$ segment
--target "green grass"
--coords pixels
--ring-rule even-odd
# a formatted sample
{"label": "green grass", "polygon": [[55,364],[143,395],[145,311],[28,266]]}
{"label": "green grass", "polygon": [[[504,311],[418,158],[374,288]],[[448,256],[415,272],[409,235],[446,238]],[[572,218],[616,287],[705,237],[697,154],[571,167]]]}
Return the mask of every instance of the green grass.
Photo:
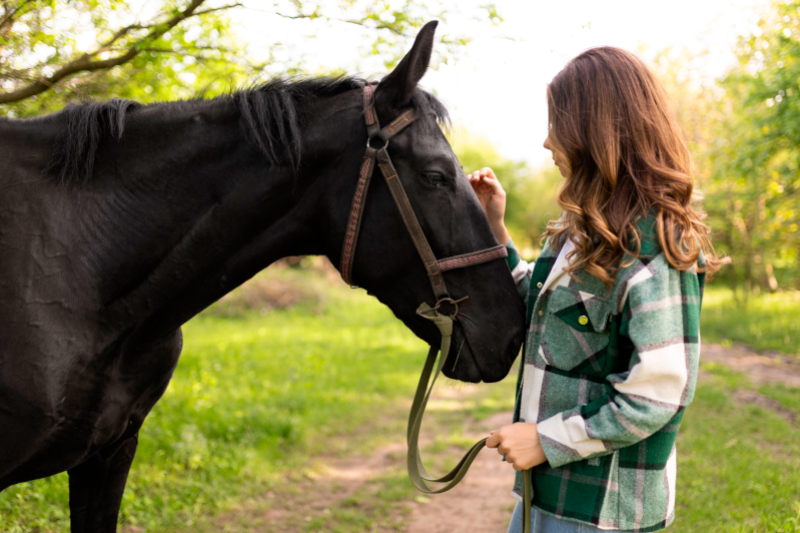
{"label": "green grass", "polygon": [[[316,471],[315,458],[370,454],[379,444],[404,438],[406,412],[428,349],[389,310],[362,292],[339,286],[332,288],[317,275],[286,269],[259,276],[265,296],[237,293],[184,326],[185,348],[168,390],[145,421],[124,497],[119,524],[145,531],[217,531],[212,519],[253,499],[255,511],[269,509],[270,503],[258,499],[270,491],[291,491]],[[13,486],[0,494],[0,533],[66,533],[69,529],[67,474]],[[381,517],[397,507],[397,499],[412,499],[418,495],[403,471],[370,482],[353,496],[355,502],[366,501],[370,493],[380,495],[368,504],[343,505],[303,526],[305,532],[324,524],[323,531],[367,531],[397,528]],[[449,419],[438,417],[443,435],[457,434],[456,421],[472,416],[478,420],[513,407],[513,375],[503,385],[478,388]],[[274,309],[273,303],[282,300],[294,301],[290,309]],[[309,286],[323,294],[309,299]],[[300,285],[298,294],[282,294]],[[253,531],[247,520],[240,531]],[[255,302],[249,310],[243,300]],[[454,385],[445,381],[437,389]]]}
{"label": "green grass", "polygon": [[[310,303],[300,298],[291,309],[267,310],[265,314],[239,307],[238,300],[195,319],[185,327],[186,347],[169,389],[146,422],[124,499],[121,523],[148,532],[202,532],[223,531],[215,517],[225,517],[224,532],[269,531],[269,510],[288,502],[305,506],[305,487],[314,482],[315,458],[370,453],[380,444],[403,439],[406,412],[426,350],[385,308],[359,291],[335,290]],[[800,532],[800,428],[765,407],[737,402],[732,396],[737,389],[753,389],[800,415],[800,390],[782,386],[753,386],[746,377],[714,364],[703,366],[712,379],[699,385],[694,403],[688,408],[679,438],[678,508],[673,532]],[[341,503],[305,514],[299,509],[295,530],[340,532],[400,531],[408,512],[405,503],[419,497],[400,468],[367,482]],[[424,454],[437,473],[455,462],[456,447],[463,449],[474,441],[464,435],[470,423],[512,408],[514,372],[508,380],[495,386],[480,385],[468,394],[445,394],[427,416],[425,425],[435,435]],[[731,338],[764,349],[777,349],[749,338],[743,324],[759,324],[762,341],[797,323],[796,303],[787,294],[754,299],[747,315],[739,315],[722,289],[707,292],[703,330],[705,340]],[[68,532],[67,478],[64,474],[13,487],[0,494],[0,532]],[[309,282],[302,273],[287,271],[281,274],[278,292],[295,282]],[[775,302],[780,311],[766,309],[766,301]],[[270,301],[283,299],[277,292]]]}
{"label": "green grass", "polygon": [[[228,317],[207,314],[197,317],[184,327],[185,348],[169,389],[146,420],[123,501],[122,522],[153,532],[178,525],[192,525],[196,517],[223,509],[242,496],[267,489],[287,471],[304,465],[309,455],[344,452],[345,443],[330,437],[351,432],[402,398],[410,398],[427,350],[388,310],[362,292],[357,293],[333,291],[323,309],[296,308]],[[68,531],[67,475],[61,475],[12,487],[0,494],[0,528],[3,532]]]}
{"label": "green grass", "polygon": [[[694,401],[686,411],[678,442],[677,517],[671,531],[685,533],[800,532],[800,428],[792,425],[782,416],[761,406],[735,401],[733,396],[735,389],[754,388],[745,377],[719,365],[703,365],[712,380],[699,384]],[[771,396],[787,408],[800,405],[800,390],[783,387],[779,395]]]}
{"label": "green grass", "polygon": [[798,394],[798,389],[792,388],[782,384],[769,384],[760,386],[756,389],[759,393],[776,401],[783,407],[796,413],[799,421],[800,419],[800,394]]}
{"label": "green grass", "polygon": [[737,305],[730,290],[723,287],[716,287],[712,285],[706,288],[701,316],[701,330],[704,340],[715,342],[740,342],[748,345],[759,351],[772,350],[788,354],[800,356],[800,291],[788,291],[751,297],[747,302]]}

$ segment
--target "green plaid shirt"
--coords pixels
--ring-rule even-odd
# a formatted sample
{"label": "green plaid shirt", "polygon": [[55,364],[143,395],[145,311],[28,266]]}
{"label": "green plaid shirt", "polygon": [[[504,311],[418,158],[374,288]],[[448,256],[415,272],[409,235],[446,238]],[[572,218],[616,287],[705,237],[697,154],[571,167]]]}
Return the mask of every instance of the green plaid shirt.
{"label": "green plaid shirt", "polygon": [[[674,518],[676,469],[675,441],[684,410],[694,395],[700,350],[699,319],[704,281],[704,258],[698,261],[699,267],[682,272],[669,265],[652,234],[643,235],[642,256],[619,271],[611,289],[584,271],[576,273],[577,281],[562,271],[567,261],[547,244],[535,263],[524,263],[510,242],[508,262],[527,307],[528,332],[518,381],[514,421],[535,422],[548,461],[532,470],[533,492],[532,506],[547,514],[608,529],[628,531],[655,531],[668,526]],[[518,472],[513,495],[521,499],[522,472]]]}

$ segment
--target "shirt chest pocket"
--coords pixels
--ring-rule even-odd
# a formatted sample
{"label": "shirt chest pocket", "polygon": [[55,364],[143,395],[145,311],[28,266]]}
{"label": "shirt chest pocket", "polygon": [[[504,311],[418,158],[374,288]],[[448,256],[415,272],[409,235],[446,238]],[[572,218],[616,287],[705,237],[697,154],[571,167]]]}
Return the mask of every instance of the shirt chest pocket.
{"label": "shirt chest pocket", "polygon": [[604,376],[610,372],[612,362],[608,352],[612,305],[610,300],[599,296],[558,285],[548,299],[542,340],[539,353],[548,365],[572,373],[589,375]]}

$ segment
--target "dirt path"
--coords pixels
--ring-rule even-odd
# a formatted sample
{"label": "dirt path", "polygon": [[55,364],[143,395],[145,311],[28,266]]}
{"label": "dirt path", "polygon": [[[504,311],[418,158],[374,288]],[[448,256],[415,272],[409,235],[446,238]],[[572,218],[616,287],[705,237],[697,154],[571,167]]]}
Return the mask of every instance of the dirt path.
{"label": "dirt path", "polygon": [[[395,442],[375,449],[369,456],[344,459],[329,458],[321,461],[324,466],[306,479],[287,481],[285,490],[280,489],[246,503],[234,512],[217,518],[213,530],[240,533],[362,532],[429,533],[505,533],[515,501],[510,494],[515,473],[508,465],[500,461],[495,450],[483,450],[460,485],[448,493],[426,497],[420,493],[409,492],[405,472],[405,442]],[[800,387],[800,364],[788,357],[773,353],[759,354],[741,345],[728,347],[709,343],[703,347],[701,361],[728,365],[731,369],[746,373],[756,385],[767,383],[783,383],[792,387]],[[458,405],[468,400],[476,390],[474,386],[447,389],[432,398],[432,412],[427,423],[421,445],[431,444],[437,428],[434,404],[449,405],[454,416],[468,420],[458,432],[473,441],[485,436],[488,431],[511,423],[511,412],[502,412],[482,421],[469,421],[468,415],[460,412]],[[756,403],[779,413],[792,423],[799,423],[795,414],[754,390],[739,390],[734,400],[744,403]],[[385,480],[393,476],[402,495],[392,503]],[[452,456],[460,455],[465,447],[459,444],[459,451],[453,450]],[[699,380],[709,379],[709,373],[701,372]],[[445,453],[440,450],[433,454],[434,461]]]}
{"label": "dirt path", "polygon": [[[513,480],[513,473],[507,465],[498,461],[495,451],[484,450],[460,486],[445,494],[434,496],[428,504],[416,508],[412,514],[408,533],[441,533],[459,531],[474,533],[504,533],[514,502],[509,495]],[[701,361],[725,364],[735,370],[747,373],[756,384],[769,383],[781,383],[794,387],[800,387],[800,365],[788,357],[773,353],[758,354],[745,346],[737,345],[727,348],[715,343],[703,346]],[[737,401],[748,403],[757,403],[777,412],[794,423],[795,415],[776,402],[754,391],[741,391],[737,395]],[[510,423],[511,413],[503,413],[490,420],[493,428]]]}
{"label": "dirt path", "polygon": [[[510,494],[514,481],[514,471],[509,465],[501,461],[499,456],[495,450],[483,449],[476,459],[467,475],[458,486],[445,494],[431,496],[429,503],[415,506],[407,533],[446,533],[459,532],[482,533],[505,533],[515,501]],[[472,435],[476,440],[486,435],[488,431],[510,424],[512,420],[512,412],[498,414],[475,426],[482,432]]]}
{"label": "dirt path", "polygon": [[759,354],[746,346],[738,344],[728,347],[717,344],[704,345],[702,349],[701,362],[711,362],[724,364],[737,371],[745,373],[757,385],[768,383],[780,383],[793,387],[800,388],[800,359],[769,351]]}

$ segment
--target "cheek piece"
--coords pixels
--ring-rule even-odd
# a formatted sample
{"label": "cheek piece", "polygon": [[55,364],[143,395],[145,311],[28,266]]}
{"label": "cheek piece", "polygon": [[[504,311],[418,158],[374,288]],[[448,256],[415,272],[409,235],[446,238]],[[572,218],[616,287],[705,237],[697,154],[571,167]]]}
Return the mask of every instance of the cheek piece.
{"label": "cheek piece", "polygon": [[[415,108],[405,111],[387,126],[381,129],[373,99],[376,82],[370,82],[363,87],[364,114],[368,135],[367,144],[347,224],[341,257],[340,272],[345,282],[355,288],[352,276],[353,260],[369,184],[377,164],[387,184],[404,223],[421,258],[431,283],[436,302],[432,307],[423,301],[416,311],[418,315],[433,322],[441,332],[441,347],[431,346],[411,407],[407,432],[408,453],[407,464],[410,479],[420,491],[430,494],[443,493],[457,485],[465,475],[478,453],[485,445],[486,438],[477,442],[467,453],[453,470],[441,477],[434,477],[426,469],[421,459],[418,440],[425,409],[434,385],[447,359],[450,350],[453,322],[458,318],[459,306],[468,296],[454,300],[447,290],[443,275],[445,271],[476,265],[507,257],[507,249],[500,245],[439,260],[435,257],[416,216],[387,150],[390,140],[419,117]],[[523,487],[523,526],[524,533],[530,533],[531,472],[525,472]],[[438,487],[431,487],[429,483],[444,484]]]}

